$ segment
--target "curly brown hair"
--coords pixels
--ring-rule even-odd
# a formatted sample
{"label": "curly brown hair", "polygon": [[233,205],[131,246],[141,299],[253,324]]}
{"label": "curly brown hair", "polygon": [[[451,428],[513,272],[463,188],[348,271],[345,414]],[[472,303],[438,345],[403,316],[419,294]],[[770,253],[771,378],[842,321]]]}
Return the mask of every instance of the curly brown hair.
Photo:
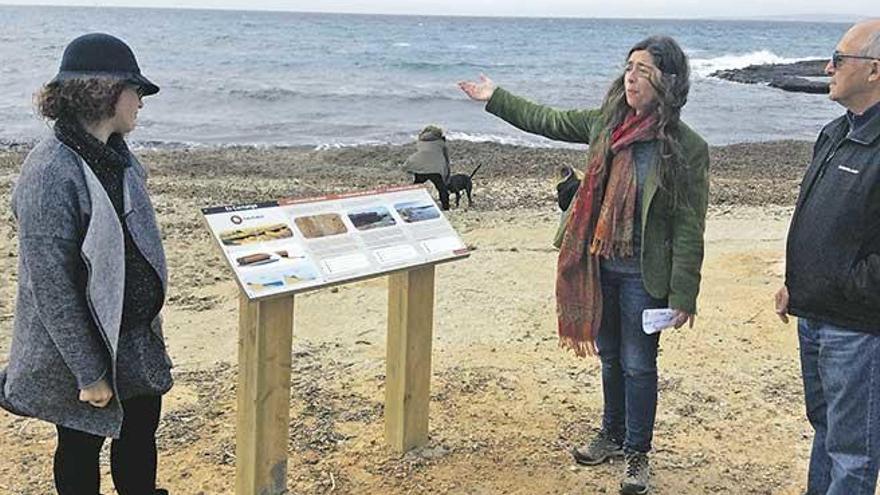
{"label": "curly brown hair", "polygon": [[57,120],[63,118],[77,118],[90,123],[97,122],[114,116],[116,103],[128,83],[115,79],[95,77],[72,79],[50,83],[43,86],[34,96],[35,104],[40,115],[49,120]]}

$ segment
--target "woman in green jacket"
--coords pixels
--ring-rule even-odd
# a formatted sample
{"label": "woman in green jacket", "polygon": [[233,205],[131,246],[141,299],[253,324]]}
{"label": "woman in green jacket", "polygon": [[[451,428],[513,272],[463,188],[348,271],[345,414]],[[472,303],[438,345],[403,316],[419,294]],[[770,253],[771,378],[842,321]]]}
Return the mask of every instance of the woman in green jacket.
{"label": "woman in green jacket", "polygon": [[590,144],[584,178],[567,214],[561,235],[556,288],[560,343],[581,357],[598,351],[602,364],[604,407],[602,429],[590,442],[572,452],[578,464],[595,465],[616,456],[625,456],[626,466],[621,491],[630,494],[647,493],[649,482],[648,453],[651,448],[657,401],[657,352],[660,334],[646,334],[642,329],[642,310],[668,307],[674,311],[673,326],[693,325],[703,256],[703,237],[708,191],[708,147],[705,141],[679,119],[689,91],[688,59],[674,39],[654,35],[638,43],[629,51],[623,73],[613,82],[600,109],[562,111],[535,104],[499,88],[484,75],[478,82],[460,82],[460,87],[471,99],[488,102],[485,109],[522,130],[556,140]]}

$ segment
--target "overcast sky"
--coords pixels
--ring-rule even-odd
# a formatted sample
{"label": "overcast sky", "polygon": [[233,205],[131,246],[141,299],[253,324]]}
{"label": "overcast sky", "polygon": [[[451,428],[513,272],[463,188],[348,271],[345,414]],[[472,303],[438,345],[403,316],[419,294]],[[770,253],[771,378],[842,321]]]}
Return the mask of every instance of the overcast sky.
{"label": "overcast sky", "polygon": [[382,0],[360,1],[332,0],[152,0],[0,0],[0,4],[31,5],[71,5],[217,8],[252,10],[285,10],[296,11],[440,15],[463,15],[611,17],[643,18],[648,17],[688,18],[725,17],[751,17],[829,14],[829,21],[845,17],[880,17],[880,0],[846,0],[835,2],[824,0],[735,0],[587,0]]}

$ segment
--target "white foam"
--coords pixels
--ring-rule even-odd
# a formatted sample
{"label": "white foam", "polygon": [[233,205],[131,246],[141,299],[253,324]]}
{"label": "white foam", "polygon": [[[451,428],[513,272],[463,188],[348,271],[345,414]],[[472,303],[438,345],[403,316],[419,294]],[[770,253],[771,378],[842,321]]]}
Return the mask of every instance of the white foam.
{"label": "white foam", "polygon": [[454,132],[447,133],[448,139],[452,141],[481,142],[488,142],[506,145],[520,146],[534,148],[581,148],[585,145],[573,143],[568,143],[536,137],[521,137],[484,133],[476,133]]}
{"label": "white foam", "polygon": [[[523,137],[508,136],[486,133],[470,133],[453,131],[446,134],[449,141],[459,141],[479,143],[491,143],[532,148],[560,148],[583,149],[585,145],[573,143],[566,143],[527,135]],[[384,140],[372,139],[355,139],[344,141],[324,142],[313,147],[314,151],[340,150],[339,149],[407,144],[416,141],[417,135],[413,134],[406,136],[397,135]]]}
{"label": "white foam", "polygon": [[697,76],[704,78],[717,71],[744,68],[751,65],[772,64],[786,64],[800,61],[817,59],[822,57],[787,58],[779,56],[768,50],[761,50],[743,54],[727,54],[717,57],[706,59],[697,58],[691,60],[691,68],[693,73]]}
{"label": "white foam", "polygon": [[324,143],[315,146],[313,150],[318,151],[336,150],[348,148],[366,147],[381,146],[393,144],[402,144],[389,141],[362,139],[364,140],[340,141]]}

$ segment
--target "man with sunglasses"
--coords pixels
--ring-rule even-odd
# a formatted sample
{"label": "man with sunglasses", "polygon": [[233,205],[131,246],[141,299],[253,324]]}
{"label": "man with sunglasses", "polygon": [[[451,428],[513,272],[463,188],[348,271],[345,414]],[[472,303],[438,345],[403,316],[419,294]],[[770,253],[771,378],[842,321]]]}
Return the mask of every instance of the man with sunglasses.
{"label": "man with sunglasses", "polygon": [[787,239],[785,285],[776,293],[776,311],[782,321],[787,323],[789,314],[797,316],[802,370],[808,418],[815,432],[808,473],[808,495],[875,495],[880,459],[880,19],[856,24],[843,36],[825,70],[830,77],[830,99],[846,108],[846,114],[824,126],[814,146],[813,158],[803,181]]}

